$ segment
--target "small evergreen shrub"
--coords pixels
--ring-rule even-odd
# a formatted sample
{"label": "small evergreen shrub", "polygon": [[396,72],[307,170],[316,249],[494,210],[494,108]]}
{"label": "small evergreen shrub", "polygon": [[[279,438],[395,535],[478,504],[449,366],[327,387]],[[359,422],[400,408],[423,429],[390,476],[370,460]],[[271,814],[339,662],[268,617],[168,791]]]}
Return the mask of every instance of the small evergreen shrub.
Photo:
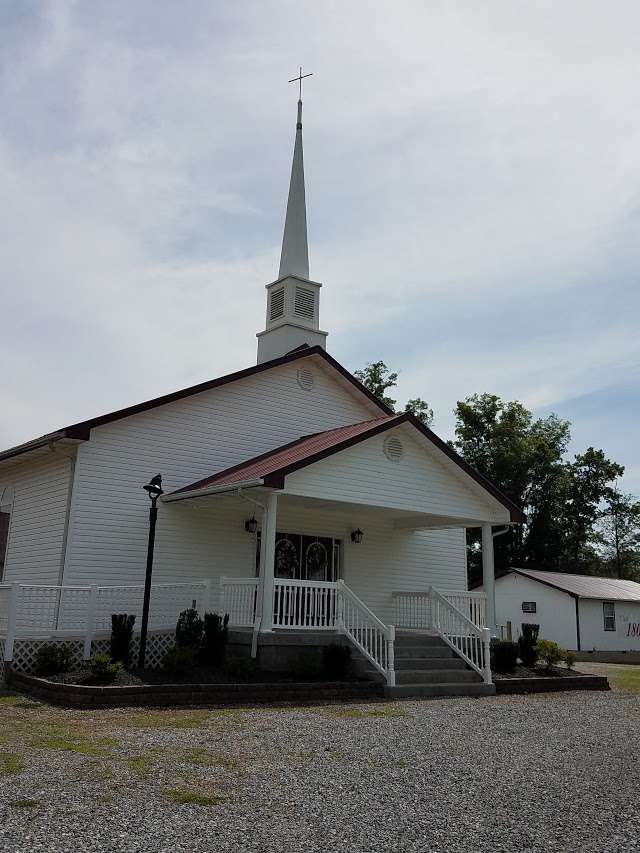
{"label": "small evergreen shrub", "polygon": [[574,666],[577,659],[576,654],[572,651],[566,651],[564,658],[564,662],[569,670],[572,670]]}
{"label": "small evergreen shrub", "polygon": [[228,638],[228,631],[229,615],[225,613],[224,618],[216,613],[205,613],[203,623],[203,640],[201,654],[203,663],[212,666],[219,667],[223,666],[226,656],[226,650]]}
{"label": "small evergreen shrub", "polygon": [[121,662],[113,662],[108,654],[98,654],[91,657],[89,661],[89,669],[91,674],[91,678],[94,683],[102,685],[112,684],[123,668]]}
{"label": "small evergreen shrub", "polygon": [[553,666],[562,660],[564,660],[567,653],[560,645],[553,641],[542,639],[537,642],[538,657],[546,664],[546,670],[551,670]]}
{"label": "small evergreen shrub", "polygon": [[516,669],[518,657],[518,644],[508,640],[497,639],[493,641],[491,645],[492,657],[492,668],[497,672],[501,673],[512,672]]}
{"label": "small evergreen shrub", "polygon": [[110,652],[112,661],[120,661],[125,669],[129,667],[130,659],[131,642],[136,615],[118,614],[112,614],[111,619],[112,627],[110,645]]}
{"label": "small evergreen shrub", "polygon": [[522,626],[522,633],[518,641],[519,655],[523,665],[526,667],[534,667],[538,659],[537,643],[540,625],[525,622]]}
{"label": "small evergreen shrub", "polygon": [[162,662],[162,668],[167,672],[174,675],[182,674],[194,666],[196,655],[196,650],[188,646],[174,646],[165,653]]}
{"label": "small evergreen shrub", "polygon": [[72,650],[66,643],[46,643],[39,647],[35,656],[34,669],[36,674],[40,676],[46,676],[68,672],[71,666],[72,656]]}
{"label": "small evergreen shrub", "polygon": [[176,645],[179,647],[185,647],[195,649],[199,649],[203,631],[203,623],[196,609],[186,609],[180,613],[176,627]]}
{"label": "small evergreen shrub", "polygon": [[323,671],[328,680],[335,681],[343,681],[346,677],[351,657],[351,651],[350,647],[340,644],[335,643],[323,647],[322,655]]}

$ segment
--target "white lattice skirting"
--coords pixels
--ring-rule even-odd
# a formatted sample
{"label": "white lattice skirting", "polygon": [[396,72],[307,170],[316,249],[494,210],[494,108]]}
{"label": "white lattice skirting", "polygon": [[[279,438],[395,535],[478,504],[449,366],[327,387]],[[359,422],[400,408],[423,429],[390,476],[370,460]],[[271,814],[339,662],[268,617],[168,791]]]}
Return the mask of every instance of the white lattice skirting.
{"label": "white lattice skirting", "polygon": [[[14,642],[13,660],[11,664],[13,669],[29,674],[33,673],[37,651],[41,646],[48,644],[65,645],[72,649],[72,668],[79,668],[83,662],[83,640],[79,639],[30,639],[18,638]],[[170,630],[160,632],[150,632],[147,639],[146,664],[148,668],[156,669],[161,667],[164,655],[175,643],[175,633]],[[92,642],[91,654],[109,653],[110,647],[110,635],[97,636]],[[4,639],[0,639],[0,685],[4,681],[6,665],[4,661]],[[131,661],[136,662],[139,651],[139,633],[132,638],[131,649]]]}

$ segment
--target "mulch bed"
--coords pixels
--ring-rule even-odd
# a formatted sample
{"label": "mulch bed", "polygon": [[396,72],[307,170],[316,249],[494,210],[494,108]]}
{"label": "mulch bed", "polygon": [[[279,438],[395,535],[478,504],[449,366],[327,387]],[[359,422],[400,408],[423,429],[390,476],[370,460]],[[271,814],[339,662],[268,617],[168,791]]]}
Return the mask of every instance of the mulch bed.
{"label": "mulch bed", "polygon": [[584,674],[561,667],[555,667],[537,666],[530,669],[519,665],[512,673],[493,673],[493,677],[497,694],[552,692],[568,690],[609,690],[610,686],[606,677]]}

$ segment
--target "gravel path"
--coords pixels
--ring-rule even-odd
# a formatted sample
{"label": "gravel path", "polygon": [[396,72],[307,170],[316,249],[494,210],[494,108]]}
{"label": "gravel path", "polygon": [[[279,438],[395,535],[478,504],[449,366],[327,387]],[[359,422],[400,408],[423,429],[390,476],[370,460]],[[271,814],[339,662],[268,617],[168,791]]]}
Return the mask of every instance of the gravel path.
{"label": "gravel path", "polygon": [[13,697],[0,698],[0,850],[39,853],[131,851],[184,853],[254,851],[310,853],[317,851],[419,851],[423,853],[456,853],[460,851],[571,851],[607,853],[640,850],[639,772],[640,738],[640,697],[623,694],[575,693],[297,708],[226,711],[60,711]]}

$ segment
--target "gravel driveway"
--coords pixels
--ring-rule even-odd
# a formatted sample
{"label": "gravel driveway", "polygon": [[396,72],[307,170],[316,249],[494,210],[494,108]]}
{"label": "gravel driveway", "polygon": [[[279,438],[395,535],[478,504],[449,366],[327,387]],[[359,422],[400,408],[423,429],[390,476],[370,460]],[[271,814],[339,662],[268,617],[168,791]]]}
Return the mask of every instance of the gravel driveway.
{"label": "gravel driveway", "polygon": [[60,711],[15,697],[0,698],[0,851],[66,851],[223,852],[228,851],[363,851],[443,851],[571,851],[607,853],[640,850],[639,805],[640,697],[619,693],[575,693],[278,709],[214,711]]}

